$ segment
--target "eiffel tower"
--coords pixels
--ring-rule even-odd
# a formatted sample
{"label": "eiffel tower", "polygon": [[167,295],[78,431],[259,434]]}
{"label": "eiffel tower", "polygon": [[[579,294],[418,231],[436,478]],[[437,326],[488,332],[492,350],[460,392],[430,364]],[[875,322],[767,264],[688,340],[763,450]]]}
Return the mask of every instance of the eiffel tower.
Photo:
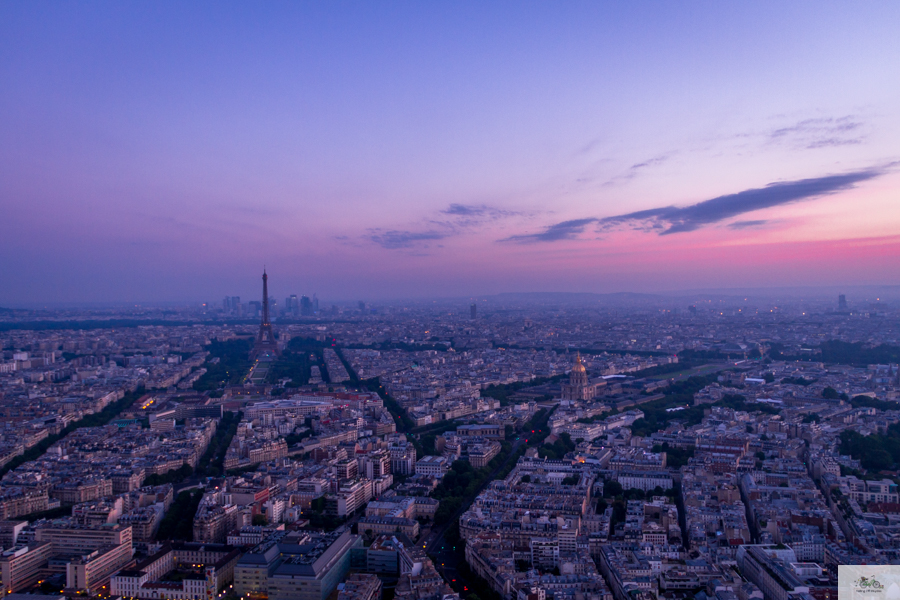
{"label": "eiffel tower", "polygon": [[280,352],[275,338],[269,316],[269,299],[267,289],[267,276],[265,269],[262,277],[263,283],[263,291],[262,318],[258,335],[251,355],[251,359],[255,359],[267,355],[279,356]]}

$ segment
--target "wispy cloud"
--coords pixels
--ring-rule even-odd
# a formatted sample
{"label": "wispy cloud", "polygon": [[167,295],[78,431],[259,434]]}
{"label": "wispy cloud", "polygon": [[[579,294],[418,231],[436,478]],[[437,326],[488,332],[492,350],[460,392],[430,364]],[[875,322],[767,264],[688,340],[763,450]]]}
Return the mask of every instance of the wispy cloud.
{"label": "wispy cloud", "polygon": [[[657,169],[676,159],[684,159],[689,162],[690,157],[700,154],[716,157],[732,154],[740,156],[774,151],[790,151],[859,146],[865,143],[871,131],[871,122],[863,112],[834,116],[814,115],[773,115],[764,123],[758,123],[745,130],[721,132],[683,142],[675,149],[657,152],[641,160],[625,162],[621,157],[606,159],[613,164],[600,167],[596,164],[585,174],[575,179],[579,184],[597,179],[605,188],[626,185],[634,180],[654,175]],[[598,140],[593,140],[573,153],[577,157],[592,149]]]}
{"label": "wispy cloud", "polygon": [[439,212],[449,215],[472,216],[480,216],[490,209],[489,207],[482,205],[478,206],[474,205],[466,205],[453,203],[446,209]]}
{"label": "wispy cloud", "polygon": [[409,248],[420,245],[425,242],[440,240],[444,239],[452,235],[452,232],[432,231],[423,231],[419,232],[396,230],[371,230],[370,234],[366,236],[370,241],[387,249],[402,249]]}
{"label": "wispy cloud", "polygon": [[788,126],[775,129],[768,134],[769,141],[773,143],[784,143],[801,148],[810,149],[861,144],[865,137],[863,130],[864,123],[857,117],[849,115],[836,118],[830,117],[812,118],[804,119]]}
{"label": "wispy cloud", "polygon": [[670,160],[675,155],[675,151],[658,155],[631,165],[623,172],[613,177],[603,184],[607,186],[634,179],[647,170],[654,167],[659,166]]}
{"label": "wispy cloud", "polygon": [[753,228],[762,227],[770,223],[770,220],[746,220],[742,221],[736,221],[728,225],[728,228],[736,230],[748,229]]}
{"label": "wispy cloud", "polygon": [[420,224],[420,229],[412,228],[408,230],[391,230],[371,229],[364,239],[390,250],[429,247],[429,242],[455,237],[475,230],[489,223],[528,214],[524,212],[498,208],[483,204],[470,204],[452,203],[445,209],[439,210],[437,217],[423,220]]}
{"label": "wispy cloud", "polygon": [[506,242],[525,243],[548,242],[570,239],[574,239],[583,232],[586,226],[592,223],[598,222],[598,218],[585,218],[565,221],[547,227],[543,232],[531,234],[516,235],[500,240]]}
{"label": "wispy cloud", "polygon": [[584,145],[575,152],[575,156],[581,155],[588,154],[596,148],[603,142],[603,138],[598,137],[591,140]]}
{"label": "wispy cloud", "polygon": [[671,153],[662,155],[631,165],[629,171],[633,172],[645,168],[659,165],[667,161],[672,155]]}
{"label": "wispy cloud", "polygon": [[453,203],[446,209],[440,211],[440,213],[456,219],[457,222],[461,222],[469,224],[487,220],[493,221],[523,215],[524,213],[520,211],[516,211],[494,207],[487,205],[470,205]]}
{"label": "wispy cloud", "polygon": [[840,146],[855,145],[862,144],[862,138],[847,139],[833,138],[821,138],[823,139],[812,140],[806,147],[809,149]]}
{"label": "wispy cloud", "polygon": [[[514,235],[498,241],[522,243],[553,242],[563,240],[576,239],[588,225],[596,223],[599,232],[626,229],[654,232],[660,235],[688,232],[728,220],[746,213],[811,199],[847,190],[862,182],[876,178],[886,173],[893,164],[885,167],[867,169],[847,173],[793,181],[772,183],[764,187],[745,190],[737,193],[721,196],[684,207],[668,206],[602,218],[592,217],[564,221],[549,226],[539,233]],[[744,220],[731,223],[729,227],[736,230],[764,226],[772,222],[767,220]]]}

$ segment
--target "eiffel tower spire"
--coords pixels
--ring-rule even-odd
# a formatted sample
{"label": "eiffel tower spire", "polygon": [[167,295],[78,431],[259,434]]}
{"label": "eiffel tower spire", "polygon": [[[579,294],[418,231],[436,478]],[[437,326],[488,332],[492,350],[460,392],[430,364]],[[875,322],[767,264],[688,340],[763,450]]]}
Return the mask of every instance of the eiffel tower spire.
{"label": "eiffel tower spire", "polygon": [[274,334],[270,320],[269,311],[269,299],[267,287],[267,274],[264,267],[264,272],[262,277],[263,285],[262,318],[259,331],[251,357],[256,358],[266,354],[270,354],[276,356],[280,355],[280,353]]}
{"label": "eiffel tower spire", "polygon": [[269,298],[267,290],[267,274],[264,267],[263,280],[263,301],[262,320],[261,324],[263,327],[270,324],[269,313]]}

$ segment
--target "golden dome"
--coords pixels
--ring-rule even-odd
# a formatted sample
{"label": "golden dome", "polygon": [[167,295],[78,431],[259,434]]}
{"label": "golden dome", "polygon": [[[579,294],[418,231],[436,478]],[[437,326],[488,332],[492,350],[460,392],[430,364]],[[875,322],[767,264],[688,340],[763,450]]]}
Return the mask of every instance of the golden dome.
{"label": "golden dome", "polygon": [[587,372],[583,364],[579,353],[577,353],[576,358],[576,362],[571,371],[577,373],[582,373]]}

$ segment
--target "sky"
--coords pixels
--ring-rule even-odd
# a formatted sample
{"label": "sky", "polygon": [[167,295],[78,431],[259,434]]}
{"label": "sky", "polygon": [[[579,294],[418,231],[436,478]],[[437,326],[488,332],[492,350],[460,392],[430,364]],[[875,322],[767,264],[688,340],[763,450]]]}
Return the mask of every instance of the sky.
{"label": "sky", "polygon": [[900,4],[893,2],[627,2],[154,2],[0,2],[0,306],[68,302],[210,301],[232,294],[254,300],[265,266],[273,296],[316,293],[325,300],[474,296],[508,292],[648,292],[701,288],[900,284]]}

